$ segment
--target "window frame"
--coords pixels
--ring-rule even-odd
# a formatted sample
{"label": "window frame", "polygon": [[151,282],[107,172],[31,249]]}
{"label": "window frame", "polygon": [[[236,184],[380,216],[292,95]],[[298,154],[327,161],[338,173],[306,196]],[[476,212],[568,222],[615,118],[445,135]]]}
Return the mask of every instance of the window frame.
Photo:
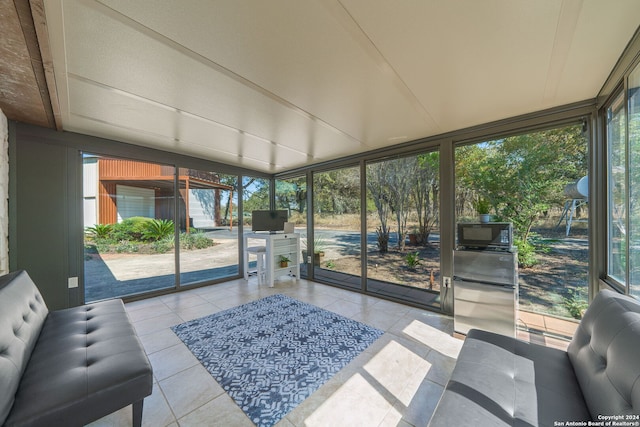
{"label": "window frame", "polygon": [[[636,58],[626,71],[619,86],[612,92],[599,110],[599,114],[603,129],[601,134],[604,157],[602,167],[605,174],[604,196],[602,200],[606,202],[603,236],[604,256],[602,260],[602,281],[608,286],[627,295],[631,295],[631,272],[630,259],[631,241],[630,237],[631,231],[631,214],[630,210],[631,198],[631,174],[632,160],[630,126],[630,93],[629,82],[634,73],[640,73],[640,58]],[[613,218],[610,206],[612,195],[610,191],[611,187],[611,153],[610,149],[608,111],[618,102],[622,103],[624,119],[624,137],[625,163],[624,181],[625,187],[624,191],[625,197],[625,230],[626,236],[625,240],[624,269],[624,284],[619,279],[611,275],[610,267],[611,255],[611,230],[610,225]]]}

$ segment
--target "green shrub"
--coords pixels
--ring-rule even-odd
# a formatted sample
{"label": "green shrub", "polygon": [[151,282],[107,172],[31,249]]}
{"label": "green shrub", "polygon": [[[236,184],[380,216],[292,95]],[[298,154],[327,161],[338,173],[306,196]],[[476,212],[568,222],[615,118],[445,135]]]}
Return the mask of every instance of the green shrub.
{"label": "green shrub", "polygon": [[140,217],[133,217],[125,219],[119,223],[113,225],[113,231],[111,237],[113,240],[119,242],[123,240],[136,241],[142,241],[144,232],[147,228],[148,223],[152,221],[152,218]]}
{"label": "green shrub", "polygon": [[420,263],[419,252],[415,251],[417,252],[409,252],[405,257],[405,261],[409,269],[414,270],[415,270]]}
{"label": "green shrub", "polygon": [[536,247],[532,244],[519,238],[514,239],[514,244],[518,250],[518,261],[519,267],[525,268],[529,268],[539,263],[536,254]]}
{"label": "green shrub", "polygon": [[172,220],[162,219],[153,219],[145,224],[145,228],[142,233],[144,239],[147,240],[158,241],[165,238],[172,236],[174,232],[174,224]]}
{"label": "green shrub", "polygon": [[92,227],[86,227],[85,232],[86,234],[93,237],[97,239],[106,239],[110,237],[113,227],[111,224],[96,224]]}
{"label": "green shrub", "polygon": [[580,290],[576,291],[568,290],[569,296],[567,297],[563,297],[563,304],[573,318],[577,319],[581,319],[584,312],[587,309],[588,305],[587,297],[585,292]]}
{"label": "green shrub", "polygon": [[95,247],[97,253],[107,253],[112,251],[112,245],[106,240],[101,240],[96,242]]}
{"label": "green shrub", "polygon": [[211,239],[207,237],[204,233],[200,231],[188,233],[180,233],[180,249],[203,249],[215,245],[215,242]]}
{"label": "green shrub", "polygon": [[[165,253],[175,249],[174,234],[174,222],[170,220],[141,217],[130,217],[117,224],[97,224],[93,227],[87,227],[86,234],[93,237],[93,241],[86,244],[85,253]],[[185,250],[200,249],[214,246],[215,242],[198,229],[194,229],[189,233],[180,233],[180,247]]]}
{"label": "green shrub", "polygon": [[119,242],[118,243],[114,248],[117,253],[135,253],[139,251],[139,246],[134,243],[127,240],[123,240]]}
{"label": "green shrub", "polygon": [[170,251],[174,249],[174,236],[169,236],[151,243],[151,248],[153,252],[158,253],[165,253]]}

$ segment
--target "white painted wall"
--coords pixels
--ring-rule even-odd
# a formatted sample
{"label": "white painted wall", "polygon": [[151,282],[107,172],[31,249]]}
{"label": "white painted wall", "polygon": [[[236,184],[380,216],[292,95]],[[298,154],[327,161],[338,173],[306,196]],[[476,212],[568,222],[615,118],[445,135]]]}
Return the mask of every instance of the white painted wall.
{"label": "white painted wall", "polygon": [[83,201],[84,227],[91,227],[98,223],[98,166],[97,157],[93,156],[85,156],[83,159]]}
{"label": "white painted wall", "polygon": [[190,189],[189,194],[189,214],[193,221],[193,226],[196,228],[210,228],[215,226],[214,209],[214,190],[208,189]]}
{"label": "white painted wall", "polygon": [[155,191],[150,189],[120,185],[116,185],[117,218],[119,223],[124,219],[136,216],[155,218]]}
{"label": "white painted wall", "polygon": [[0,109],[0,274],[5,274],[9,272],[8,239],[9,218],[8,211],[9,175],[8,139],[8,120]]}

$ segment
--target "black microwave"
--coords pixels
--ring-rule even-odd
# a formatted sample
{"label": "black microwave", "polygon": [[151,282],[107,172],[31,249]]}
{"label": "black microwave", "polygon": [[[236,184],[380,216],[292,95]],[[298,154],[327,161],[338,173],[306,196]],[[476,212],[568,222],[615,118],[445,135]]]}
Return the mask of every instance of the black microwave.
{"label": "black microwave", "polygon": [[512,223],[508,222],[490,222],[488,223],[458,223],[457,227],[458,243],[458,247],[471,248],[487,248],[503,250],[511,250],[513,245],[513,236]]}

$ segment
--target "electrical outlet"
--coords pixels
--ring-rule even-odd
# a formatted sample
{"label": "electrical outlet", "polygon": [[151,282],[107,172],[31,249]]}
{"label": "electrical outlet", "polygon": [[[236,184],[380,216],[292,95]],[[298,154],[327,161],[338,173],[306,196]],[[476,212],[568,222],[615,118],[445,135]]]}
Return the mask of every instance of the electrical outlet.
{"label": "electrical outlet", "polygon": [[79,287],[78,286],[78,277],[69,277],[68,280],[68,288],[70,289]]}
{"label": "electrical outlet", "polygon": [[451,278],[449,277],[443,277],[443,286],[448,288],[449,287],[451,286]]}

